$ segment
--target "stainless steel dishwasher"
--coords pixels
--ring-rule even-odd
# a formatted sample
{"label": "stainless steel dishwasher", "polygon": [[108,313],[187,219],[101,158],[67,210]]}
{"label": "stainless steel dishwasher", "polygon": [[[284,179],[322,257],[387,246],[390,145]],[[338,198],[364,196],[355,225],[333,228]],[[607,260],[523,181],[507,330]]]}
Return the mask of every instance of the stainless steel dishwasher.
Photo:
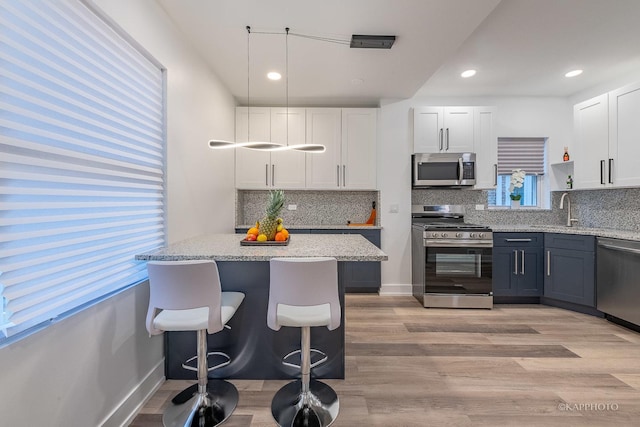
{"label": "stainless steel dishwasher", "polygon": [[597,309],[602,312],[638,326],[640,325],[640,241],[633,241],[605,238],[597,238]]}

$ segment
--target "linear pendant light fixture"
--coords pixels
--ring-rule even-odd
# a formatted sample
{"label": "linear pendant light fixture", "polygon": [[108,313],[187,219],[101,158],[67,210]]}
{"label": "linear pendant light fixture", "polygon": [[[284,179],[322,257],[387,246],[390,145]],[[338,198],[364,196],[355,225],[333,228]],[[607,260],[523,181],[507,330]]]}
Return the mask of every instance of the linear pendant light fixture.
{"label": "linear pendant light fixture", "polygon": [[[208,144],[210,148],[214,149],[237,148],[245,148],[263,151],[281,151],[294,150],[309,153],[323,153],[326,149],[325,145],[318,144],[301,144],[289,145],[288,130],[289,112],[288,103],[289,105],[288,90],[288,43],[289,27],[285,28],[286,42],[286,137],[287,145],[271,142],[260,141],[238,142],[233,142],[222,140],[210,140]],[[248,111],[247,126],[247,139],[250,140],[250,80],[249,75],[250,69],[249,65],[250,53],[250,38],[251,30],[250,26],[247,26],[247,53],[247,107]]]}

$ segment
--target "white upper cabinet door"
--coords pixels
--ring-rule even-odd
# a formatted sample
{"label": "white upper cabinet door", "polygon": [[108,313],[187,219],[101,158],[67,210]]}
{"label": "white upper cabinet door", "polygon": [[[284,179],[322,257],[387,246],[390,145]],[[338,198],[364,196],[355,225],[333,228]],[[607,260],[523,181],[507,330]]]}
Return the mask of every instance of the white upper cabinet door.
{"label": "white upper cabinet door", "polygon": [[414,109],[414,153],[437,153],[444,150],[444,109],[441,107],[420,107]]}
{"label": "white upper cabinet door", "polygon": [[575,105],[574,110],[574,130],[576,143],[573,149],[574,167],[574,188],[579,189],[600,188],[606,185],[608,181],[609,153],[608,154],[609,139],[608,94],[604,94]]}
{"label": "white upper cabinet door", "polygon": [[[271,176],[270,153],[267,151],[261,151],[244,148],[236,148],[236,188],[259,189],[269,188],[271,181]],[[260,107],[236,107],[236,142],[257,141],[267,142],[271,141],[271,121],[270,108]]]}
{"label": "white upper cabinet door", "polygon": [[317,189],[339,189],[341,182],[341,108],[307,108],[306,113],[306,144],[322,144],[327,148],[324,153],[306,155],[306,188]]}
{"label": "white upper cabinet door", "polygon": [[474,144],[476,152],[476,189],[494,189],[497,185],[497,138],[495,128],[495,119],[497,111],[497,107],[474,107]]}
{"label": "white upper cabinet door", "polygon": [[444,129],[443,152],[450,152],[454,153],[467,152],[474,152],[474,107],[444,107]]}
{"label": "white upper cabinet door", "polygon": [[609,158],[606,163],[608,168],[606,178],[608,183],[620,187],[636,186],[640,185],[640,171],[637,160],[640,155],[640,84],[632,84],[609,93],[609,128],[610,132],[609,139]]}
{"label": "white upper cabinet door", "polygon": [[376,166],[377,110],[373,108],[348,108],[342,110],[342,147],[341,186],[348,189],[376,189]]}
{"label": "white upper cabinet door", "polygon": [[[305,187],[305,153],[294,150],[288,151],[276,152],[271,152],[271,178],[270,183],[275,188],[292,189]],[[287,117],[287,108],[271,108],[271,141],[285,145],[291,145],[304,144],[306,140],[305,123],[306,120],[304,108],[289,108]]]}
{"label": "white upper cabinet door", "polygon": [[449,152],[454,153],[474,151],[474,107],[421,107],[414,109],[414,153],[428,153]]}

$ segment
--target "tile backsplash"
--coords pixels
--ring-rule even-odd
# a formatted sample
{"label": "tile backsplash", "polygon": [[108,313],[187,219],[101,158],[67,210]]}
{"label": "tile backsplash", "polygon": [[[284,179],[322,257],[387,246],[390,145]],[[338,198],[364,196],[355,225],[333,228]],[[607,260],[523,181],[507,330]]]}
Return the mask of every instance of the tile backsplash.
{"label": "tile backsplash", "polygon": [[[552,192],[551,202],[552,209],[495,209],[475,210],[475,205],[487,205],[487,191],[479,190],[454,190],[444,189],[430,190],[420,189],[412,191],[412,204],[457,204],[465,206],[465,222],[483,224],[547,225],[565,225],[567,212],[559,209],[559,204],[563,191]],[[627,189],[576,190],[568,192],[571,202],[572,217],[579,220],[575,226],[640,231],[640,188],[629,188]]]}
{"label": "tile backsplash", "polygon": [[[285,190],[285,206],[281,215],[286,224],[295,225],[347,225],[348,220],[354,223],[365,223],[370,215],[373,201],[379,207],[379,192],[375,191],[307,191]],[[268,201],[268,190],[237,190],[236,197],[236,225],[250,225],[261,219],[264,215],[265,208]],[[288,205],[296,205],[297,210],[287,210]],[[377,208],[378,218],[375,225],[380,225],[379,218],[380,210]]]}

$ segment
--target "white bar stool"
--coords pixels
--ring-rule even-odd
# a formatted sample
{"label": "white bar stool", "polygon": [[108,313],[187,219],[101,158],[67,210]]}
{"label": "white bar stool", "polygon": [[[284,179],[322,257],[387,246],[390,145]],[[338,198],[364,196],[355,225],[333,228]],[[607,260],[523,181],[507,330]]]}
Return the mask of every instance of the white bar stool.
{"label": "white bar stool", "polygon": [[[208,372],[230,364],[230,357],[222,352],[207,352],[207,332],[211,334],[221,331],[232,317],[243,301],[245,294],[238,292],[222,292],[217,264],[213,261],[203,260],[193,261],[160,261],[147,263],[150,287],[150,299],[146,322],[147,329],[151,335],[161,334],[165,331],[197,331],[197,356],[186,361],[183,368],[197,371],[197,390],[189,400],[179,405],[173,405],[166,409],[163,415],[163,426],[168,427],[184,427],[188,426],[211,427],[223,423],[231,414],[237,405],[238,399],[238,392],[234,385],[224,380],[208,381]],[[208,367],[208,359],[210,355],[222,356],[226,360],[212,367]],[[187,366],[193,359],[197,359],[197,367]]]}
{"label": "white bar stool", "polygon": [[[273,396],[271,408],[274,419],[280,427],[302,426],[315,427],[332,425],[339,413],[339,403],[337,395],[331,387],[324,383],[310,378],[311,369],[326,360],[326,354],[310,348],[310,327],[324,326],[333,331],[340,326],[341,316],[338,287],[337,259],[328,257],[314,257],[310,258],[273,258],[270,262],[270,283],[267,321],[268,327],[276,331],[283,327],[301,327],[301,349],[284,356],[283,364],[301,368],[301,379],[286,384]],[[301,359],[300,366],[285,362],[288,357],[299,352]],[[311,351],[325,356],[320,360],[311,364]]]}

